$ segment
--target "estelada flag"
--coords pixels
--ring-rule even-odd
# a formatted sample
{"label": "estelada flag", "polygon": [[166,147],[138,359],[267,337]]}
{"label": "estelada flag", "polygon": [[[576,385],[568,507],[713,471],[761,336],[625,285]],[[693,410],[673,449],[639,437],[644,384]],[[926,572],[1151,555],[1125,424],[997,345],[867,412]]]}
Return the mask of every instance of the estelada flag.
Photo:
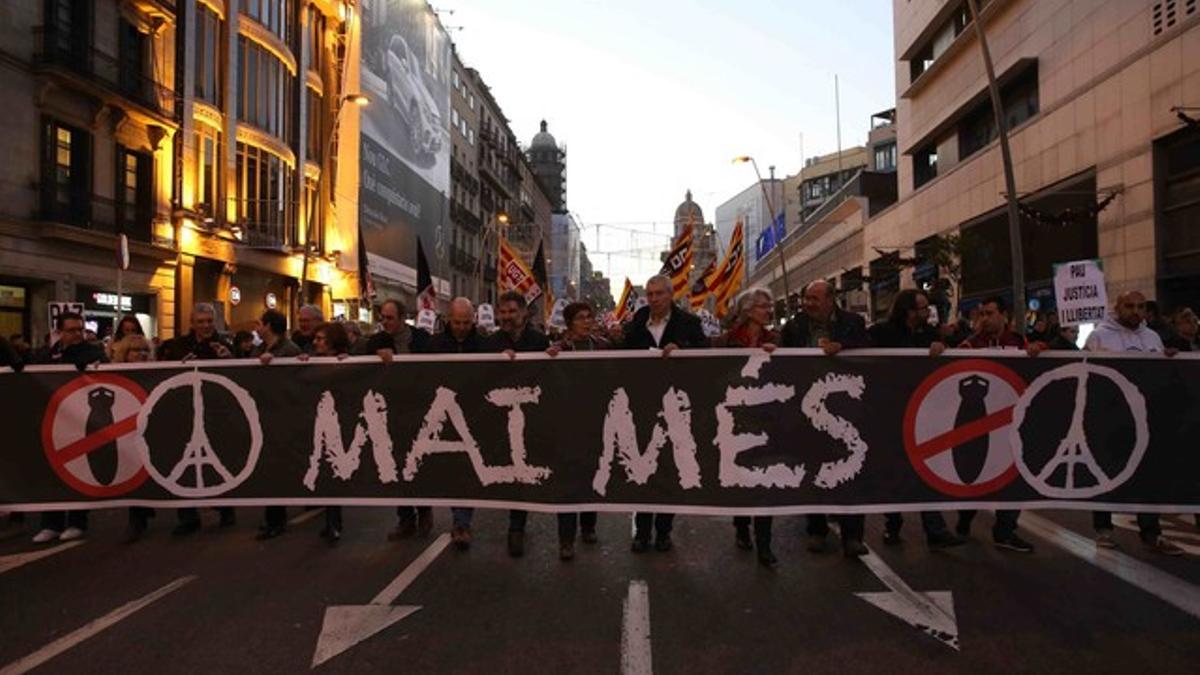
{"label": "estelada flag", "polygon": [[678,300],[686,295],[689,289],[688,281],[693,265],[694,213],[691,213],[687,223],[676,239],[663,264],[659,274],[669,276],[672,282],[673,300]]}
{"label": "estelada flag", "polygon": [[500,293],[516,290],[524,296],[527,304],[531,304],[542,295],[542,289],[537,282],[533,273],[516,252],[505,239],[500,238],[500,256],[498,262],[498,284]]}
{"label": "estelada flag", "polygon": [[437,293],[434,287],[430,267],[424,252],[420,237],[418,237],[417,254],[417,311],[428,309],[437,312]]}
{"label": "estelada flag", "polygon": [[627,276],[620,298],[616,304],[614,319],[618,322],[622,322],[631,319],[636,309],[638,296]]}
{"label": "estelada flag", "polygon": [[535,255],[532,267],[532,271],[535,281],[542,289],[544,296],[544,311],[547,322],[553,310],[554,302],[552,291],[548,283],[548,272],[544,252],[544,243],[539,241],[539,245]]}
{"label": "estelada flag", "polygon": [[716,260],[713,259],[702,275],[697,278],[691,289],[691,293],[689,301],[690,307],[693,312],[703,308],[705,302],[711,291],[711,284],[716,276]]}
{"label": "estelada flag", "polygon": [[716,279],[710,287],[711,291],[716,297],[716,303],[714,313],[717,318],[722,318],[728,310],[729,302],[740,289],[745,275],[745,265],[743,223],[739,218],[736,224],[727,252],[718,270]]}

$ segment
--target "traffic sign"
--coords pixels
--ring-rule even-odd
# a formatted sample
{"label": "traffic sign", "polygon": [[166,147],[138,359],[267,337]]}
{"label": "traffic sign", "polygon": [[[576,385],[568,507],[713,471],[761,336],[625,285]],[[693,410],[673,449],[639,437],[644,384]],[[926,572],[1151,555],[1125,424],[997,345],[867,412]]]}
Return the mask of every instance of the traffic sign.
{"label": "traffic sign", "polygon": [[137,417],[148,395],[138,384],[126,378],[111,374],[90,374],[77,377],[58,389],[51,398],[42,421],[42,445],[49,463],[61,480],[80,493],[94,497],[114,497],[136,490],[148,477],[137,447]]}
{"label": "traffic sign", "polygon": [[906,452],[913,467],[925,483],[946,495],[965,498],[976,497],[998,491],[1013,481],[1019,474],[1014,458],[1010,436],[1014,408],[1027,385],[1016,372],[993,361],[969,359],[949,364],[929,375],[918,387],[910,398],[904,415],[903,438]]}

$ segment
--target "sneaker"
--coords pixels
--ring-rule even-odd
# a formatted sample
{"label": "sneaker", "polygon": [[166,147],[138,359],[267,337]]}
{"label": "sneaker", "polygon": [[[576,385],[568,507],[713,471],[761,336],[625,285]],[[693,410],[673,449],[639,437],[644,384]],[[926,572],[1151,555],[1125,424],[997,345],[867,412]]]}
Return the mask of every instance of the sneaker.
{"label": "sneaker", "polygon": [[634,553],[642,553],[647,551],[649,547],[649,539],[645,537],[635,537],[632,542],[631,547],[631,551]]}
{"label": "sneaker", "polygon": [[412,538],[416,532],[416,523],[410,519],[404,519],[399,522],[394,530],[389,533],[387,537],[389,541],[397,541]]}
{"label": "sneaker", "polygon": [[595,544],[598,540],[596,533],[594,529],[583,529],[581,532],[581,539],[584,544]]}
{"label": "sneaker", "polygon": [[856,558],[867,554],[869,550],[861,540],[857,539],[847,539],[843,541],[843,555],[847,558]]}
{"label": "sneaker", "polygon": [[1014,533],[993,540],[996,547],[1008,550],[1025,553],[1032,553],[1034,549],[1033,545],[1024,540]]}
{"label": "sneaker", "polygon": [[735,544],[738,549],[745,550],[751,550],[754,548],[751,540],[749,528],[745,527],[737,527],[735,534]]}
{"label": "sneaker", "polygon": [[883,539],[883,543],[888,546],[896,546],[901,544],[903,540],[902,540],[898,531],[887,530],[884,534]]}
{"label": "sneaker", "polygon": [[432,530],[434,523],[432,509],[419,509],[417,521],[417,533],[419,537],[424,538],[428,537]]}
{"label": "sneaker", "polygon": [[465,550],[470,547],[471,539],[471,532],[469,527],[465,526],[453,526],[451,533],[451,540],[454,546],[460,550]]}
{"label": "sneaker", "polygon": [[565,542],[560,544],[559,549],[559,558],[563,561],[569,561],[573,559],[575,554],[573,543]]}
{"label": "sneaker", "polygon": [[656,551],[661,552],[669,552],[672,548],[672,541],[669,535],[660,535],[656,537],[654,546]]}
{"label": "sneaker", "polygon": [[71,541],[81,539],[85,537],[86,531],[77,527],[69,527],[58,537],[62,541]]}
{"label": "sneaker", "polygon": [[826,543],[827,535],[808,534],[806,547],[807,551],[814,553],[822,553],[826,551]]}
{"label": "sneaker", "polygon": [[932,534],[928,538],[928,545],[931,550],[936,551],[963,545],[966,543],[966,539],[958,535],[950,533],[949,531],[943,531]]}
{"label": "sneaker", "polygon": [[510,531],[508,534],[507,546],[509,555],[514,558],[523,556],[524,550],[524,532],[520,531]]}
{"label": "sneaker", "polygon": [[1100,548],[1113,549],[1120,548],[1114,537],[1114,534],[1112,530],[1097,530],[1095,537],[1095,545]]}
{"label": "sneaker", "polygon": [[59,539],[61,534],[59,531],[47,528],[40,531],[32,538],[32,543],[45,543]]}
{"label": "sneaker", "polygon": [[1159,536],[1153,541],[1144,542],[1147,548],[1154,552],[1169,556],[1179,556],[1183,554],[1183,550],[1178,546],[1166,538]]}

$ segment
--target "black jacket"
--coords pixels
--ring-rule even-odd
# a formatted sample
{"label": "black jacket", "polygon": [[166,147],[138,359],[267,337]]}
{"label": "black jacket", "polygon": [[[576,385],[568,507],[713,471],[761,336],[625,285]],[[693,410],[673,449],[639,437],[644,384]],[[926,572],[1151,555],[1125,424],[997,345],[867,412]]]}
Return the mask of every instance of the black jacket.
{"label": "black jacket", "polygon": [[631,321],[625,326],[622,347],[626,349],[643,349],[658,348],[672,343],[683,349],[707,347],[709,342],[703,331],[701,319],[672,305],[671,313],[664,330],[661,341],[656,344],[647,326],[650,314],[649,306],[638,310]]}
{"label": "black jacket", "polygon": [[[865,321],[860,315],[835,308],[830,340],[840,343],[843,348],[861,348],[871,346],[870,336],[867,331]],[[810,321],[807,315],[802,312],[794,316],[785,326],[782,333],[783,347],[809,347],[810,329]]]}
{"label": "black jacket", "polygon": [[429,340],[427,352],[436,354],[459,353],[477,353],[486,351],[484,347],[485,338],[478,331],[473,329],[461,343],[448,331],[436,334]]}
{"label": "black jacket", "polygon": [[526,326],[516,341],[505,331],[500,330],[485,339],[483,351],[497,353],[509,350],[517,352],[527,352],[544,351],[549,348],[550,344],[546,335],[526,324]]}
{"label": "black jacket", "polygon": [[422,353],[428,350],[431,335],[422,328],[406,327],[399,336],[395,336],[381,329],[365,340],[365,346],[362,353],[371,355],[382,349],[388,349],[397,354],[412,353]]}
{"label": "black jacket", "polygon": [[214,347],[215,344],[221,344],[232,354],[234,350],[231,344],[215,334],[210,340],[198,340],[193,330],[183,335],[169,339],[163,343],[157,354],[157,361],[181,361],[190,354],[199,360],[215,360],[223,357],[218,356]]}
{"label": "black jacket", "polygon": [[91,364],[96,363],[105,363],[109,362],[102,345],[86,342],[78,343],[64,349],[59,341],[49,348],[42,349],[35,356],[33,362],[37,364],[71,364],[81,371]]}
{"label": "black jacket", "polygon": [[871,346],[883,348],[920,348],[927,349],[935,342],[942,341],[937,329],[927,324],[922,324],[914,331],[910,331],[906,324],[898,324],[888,321],[884,321],[872,325],[868,331]]}
{"label": "black jacket", "polygon": [[18,372],[24,367],[24,360],[21,356],[11,345],[7,339],[0,337],[0,367],[7,366]]}

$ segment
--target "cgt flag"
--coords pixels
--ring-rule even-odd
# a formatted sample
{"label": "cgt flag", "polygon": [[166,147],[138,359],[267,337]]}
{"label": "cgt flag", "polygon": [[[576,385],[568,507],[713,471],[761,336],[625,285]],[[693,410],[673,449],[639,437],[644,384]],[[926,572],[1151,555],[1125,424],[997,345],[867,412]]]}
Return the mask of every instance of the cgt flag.
{"label": "cgt flag", "polygon": [[533,275],[536,282],[541,288],[544,294],[544,307],[545,319],[548,321],[553,311],[554,301],[553,294],[548,281],[548,273],[546,261],[544,253],[544,243],[539,241],[539,245],[533,261],[532,270]]}
{"label": "cgt flag", "polygon": [[433,283],[430,267],[423,249],[422,243],[418,235],[417,250],[417,312],[428,309],[437,312],[437,293]]}
{"label": "cgt flag", "polygon": [[499,290],[501,294],[515,289],[524,296],[527,304],[531,304],[542,295],[542,289],[537,282],[533,273],[530,269],[521,259],[519,255],[508,243],[505,239],[501,238],[498,277]]}
{"label": "cgt flag", "polygon": [[614,314],[614,318],[618,323],[631,319],[636,309],[638,295],[628,277],[626,277],[624,287],[620,298],[616,304],[616,309]]}
{"label": "cgt flag", "polygon": [[731,300],[741,287],[745,273],[744,236],[743,222],[739,219],[736,224],[727,252],[719,268],[715,279],[709,287],[716,298],[716,303],[714,313],[717,318],[723,318],[727,312]]}
{"label": "cgt flag", "polygon": [[689,290],[688,281],[693,265],[694,214],[692,212],[686,225],[674,242],[672,247],[667,256],[659,274],[669,276],[672,282],[673,300],[678,300],[686,296]]}
{"label": "cgt flag", "polygon": [[711,285],[716,275],[716,262],[714,258],[710,263],[702,275],[698,277],[691,289],[691,294],[689,300],[690,307],[693,312],[697,311],[703,307],[711,291]]}

